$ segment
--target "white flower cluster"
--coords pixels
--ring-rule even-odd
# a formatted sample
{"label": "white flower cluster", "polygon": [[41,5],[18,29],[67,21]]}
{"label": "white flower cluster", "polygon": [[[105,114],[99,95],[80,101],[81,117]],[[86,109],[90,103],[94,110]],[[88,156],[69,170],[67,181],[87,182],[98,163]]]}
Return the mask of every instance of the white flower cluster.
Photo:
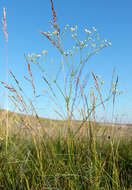
{"label": "white flower cluster", "polygon": [[73,51],[68,49],[67,52],[64,52],[65,57],[66,56],[70,55],[73,56]]}
{"label": "white flower cluster", "polygon": [[91,34],[91,31],[87,29],[85,29],[85,31],[87,34]]}
{"label": "white flower cluster", "polygon": [[31,62],[35,61],[35,59],[38,59],[42,56],[40,54],[36,55],[37,54],[28,54],[29,59],[30,57]]}
{"label": "white flower cluster", "polygon": [[[91,34],[92,32],[90,30],[86,29],[84,30],[87,34]],[[93,32],[96,32],[97,31],[95,27],[92,27]]]}

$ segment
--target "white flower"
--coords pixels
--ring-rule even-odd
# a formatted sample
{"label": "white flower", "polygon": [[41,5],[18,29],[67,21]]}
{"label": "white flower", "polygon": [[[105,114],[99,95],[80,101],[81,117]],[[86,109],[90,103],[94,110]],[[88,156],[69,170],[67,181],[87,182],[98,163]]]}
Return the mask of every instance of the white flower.
{"label": "white flower", "polygon": [[85,32],[89,34],[91,34],[91,31],[90,31],[86,29],[85,28]]}
{"label": "white flower", "polygon": [[93,31],[96,32],[97,31],[95,27],[92,27]]}
{"label": "white flower", "polygon": [[108,43],[111,47],[112,43],[111,42]]}
{"label": "white flower", "polygon": [[66,56],[68,56],[70,52],[69,51],[68,49],[66,53],[65,51],[64,54]]}
{"label": "white flower", "polygon": [[96,78],[99,79],[102,77],[100,75],[96,75]]}

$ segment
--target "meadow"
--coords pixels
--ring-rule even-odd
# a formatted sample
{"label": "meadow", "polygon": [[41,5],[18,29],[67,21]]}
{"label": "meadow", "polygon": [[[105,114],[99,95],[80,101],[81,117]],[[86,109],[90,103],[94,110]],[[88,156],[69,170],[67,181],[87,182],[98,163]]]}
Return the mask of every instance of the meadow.
{"label": "meadow", "polygon": [[[0,175],[0,189],[100,189],[112,189],[127,190],[132,188],[132,148],[131,126],[122,127],[120,126],[110,126],[98,123],[86,123],[81,131],[77,133],[77,135],[73,137],[73,133],[69,133],[67,126],[67,121],[56,121],[42,118],[38,122],[36,117],[31,116],[27,118],[22,115],[8,112],[9,126],[10,126],[8,136],[8,147],[6,153],[6,122],[7,112],[3,111],[1,113],[1,130],[0,159],[0,164],[1,168]],[[70,125],[74,128],[73,132],[78,129],[80,125],[79,121],[73,121]]]}
{"label": "meadow", "polygon": [[[28,99],[13,72],[10,72],[15,84],[14,86],[2,81],[0,82],[8,91],[8,96],[15,108],[11,111],[1,109],[0,114],[0,189],[3,190],[55,190],[86,190],[132,190],[132,125],[111,123],[106,123],[96,122],[96,110],[100,105],[105,111],[105,103],[111,99],[113,100],[113,108],[114,106],[116,97],[122,93],[117,92],[118,76],[115,77],[115,70],[113,74],[109,97],[104,99],[103,94],[103,89],[104,81],[100,81],[98,77],[92,71],[91,76],[95,87],[91,87],[87,96],[85,91],[87,84],[85,80],[84,69],[85,64],[89,59],[92,56],[102,49],[112,44],[106,40],[99,42],[99,33],[96,33],[96,28],[92,28],[93,36],[90,30],[85,29],[86,38],[83,42],[79,40],[77,34],[77,27],[70,27],[67,24],[62,34],[62,39],[69,27],[72,36],[76,43],[72,50],[64,50],[62,46],[60,30],[56,20],[56,13],[54,7],[53,1],[51,1],[53,16],[53,20],[51,24],[53,31],[47,33],[40,31],[40,34],[47,38],[56,49],[61,56],[61,62],[57,73],[53,79],[49,74],[41,65],[39,61],[42,55],[44,61],[47,54],[46,50],[41,55],[28,55],[28,57],[24,54],[28,68],[29,78],[25,78],[30,84],[32,88],[34,98],[37,98],[35,85],[30,62],[34,63],[38,68],[42,74],[42,81],[48,86],[44,92],[52,103],[61,111],[61,107],[57,99],[58,92],[62,96],[65,107],[65,116],[55,108],[56,115],[57,113],[61,120],[49,119],[39,117],[32,100]],[[6,12],[3,8],[3,31],[7,41],[8,37],[6,27]],[[73,56],[79,54],[79,64],[74,65]],[[59,82],[59,76],[64,82],[62,87]],[[92,46],[91,53],[85,49]],[[77,111],[80,119],[75,119]],[[96,46],[93,38],[98,41]],[[68,64],[70,60],[72,63]],[[48,87],[49,91],[46,91]],[[114,83],[114,78],[116,78]]]}

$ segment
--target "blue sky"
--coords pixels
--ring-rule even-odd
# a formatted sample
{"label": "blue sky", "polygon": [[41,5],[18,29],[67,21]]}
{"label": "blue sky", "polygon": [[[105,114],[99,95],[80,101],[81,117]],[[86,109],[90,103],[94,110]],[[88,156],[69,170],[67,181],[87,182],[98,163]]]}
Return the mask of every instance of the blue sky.
{"label": "blue sky", "polygon": [[[104,95],[109,90],[114,66],[116,69],[116,73],[119,77],[118,89],[125,92],[116,99],[115,110],[115,114],[120,122],[132,122],[131,113],[132,115],[132,88],[131,79],[132,65],[131,67],[132,57],[131,47],[132,41],[132,21],[131,23],[132,15],[132,1],[128,0],[124,1],[118,1],[95,0],[91,1],[87,0],[74,0],[60,1],[54,0],[54,5],[57,15],[57,22],[61,30],[67,23],[71,26],[78,26],[80,33],[80,39],[84,37],[84,28],[91,29],[92,25],[97,28],[102,38],[111,41],[112,46],[104,49],[99,54],[92,57],[87,65],[86,69],[89,73],[93,72],[100,75],[105,82],[104,91]],[[24,80],[24,75],[28,76],[27,65],[24,57],[24,53],[27,55],[33,53],[40,54],[43,50],[48,49],[49,52],[47,62],[53,60],[54,60],[55,70],[58,58],[60,59],[57,51],[46,38],[42,37],[38,31],[39,30],[46,32],[51,30],[49,21],[52,20],[51,4],[50,0],[39,0],[35,1],[27,0],[20,1],[14,0],[0,0],[0,17],[2,17],[2,8],[6,7],[7,17],[7,29],[9,37],[8,46],[8,66],[10,70],[12,70],[18,80],[25,90],[26,94],[30,97],[31,89],[29,83]],[[1,65],[0,76],[0,81],[6,81],[6,44],[4,36],[0,29],[0,36],[1,40],[0,47],[0,61]],[[39,99],[38,103],[40,110],[38,108],[40,115],[48,117],[54,117],[54,114],[51,110],[50,103],[46,98],[43,100]],[[32,70],[35,78],[38,89],[41,87],[38,81],[40,77],[40,73],[33,66]],[[107,118],[111,119],[111,113],[109,109],[112,109],[112,100],[106,104],[107,114]],[[1,86],[0,94],[1,102],[1,106],[4,106],[5,102],[5,96],[3,96],[3,89]],[[48,73],[52,72],[48,62],[46,66]],[[71,41],[67,39],[65,45],[70,47]],[[98,110],[98,118],[102,117],[101,116],[102,109]],[[3,28],[1,23],[0,28]],[[40,107],[43,107],[42,112]],[[12,82],[10,78],[9,82]]]}

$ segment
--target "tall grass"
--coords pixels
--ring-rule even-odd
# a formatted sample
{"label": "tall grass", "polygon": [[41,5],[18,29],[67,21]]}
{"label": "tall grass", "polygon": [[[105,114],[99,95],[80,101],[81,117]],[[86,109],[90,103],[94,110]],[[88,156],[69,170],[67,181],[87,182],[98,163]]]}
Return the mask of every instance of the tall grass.
{"label": "tall grass", "polygon": [[[96,108],[101,105],[105,112],[105,102],[112,98],[114,106],[117,93],[118,75],[114,84],[114,73],[112,79],[112,83],[108,97],[104,98],[102,92],[104,82],[100,81],[99,77],[92,72],[91,76],[94,82],[95,88],[91,87],[88,95],[87,86],[87,75],[84,75],[84,69],[89,59],[95,54],[104,48],[112,44],[106,40],[99,40],[99,34],[94,26],[91,30],[85,29],[86,39],[82,41],[78,38],[77,31],[77,27],[69,27],[67,24],[62,33],[57,23],[56,10],[55,12],[53,1],[51,0],[53,19],[52,24],[53,33],[38,31],[48,39],[59,52],[61,60],[56,75],[51,74],[43,68],[40,61],[41,57],[46,61],[47,51],[43,51],[40,55],[33,54],[28,56],[24,54],[27,65],[30,78],[24,77],[32,86],[34,98],[37,99],[38,97],[30,62],[34,63],[39,69],[42,74],[42,81],[46,83],[49,90],[44,89],[44,93],[48,96],[52,103],[56,105],[55,111],[61,119],[60,121],[40,118],[38,115],[32,100],[27,97],[19,82],[11,70],[10,73],[14,80],[17,87],[11,86],[7,83],[1,81],[2,85],[9,90],[9,97],[14,105],[14,109],[25,114],[18,114],[14,112],[7,113],[1,109],[1,115],[0,126],[1,130],[0,145],[0,189],[11,189],[15,190],[20,189],[36,189],[40,190],[51,189],[61,189],[72,190],[76,189],[101,190],[127,190],[132,188],[132,148],[132,138],[120,137],[118,128],[96,123]],[[68,27],[75,44],[71,50],[66,50],[62,41],[64,41],[66,32],[68,32]],[[8,115],[8,132],[7,134],[6,119]],[[74,61],[76,56],[79,56],[79,61],[75,63]],[[63,103],[59,102],[58,96],[63,98]],[[64,83],[59,83],[61,79]],[[110,135],[108,132],[112,130]]]}
{"label": "tall grass", "polygon": [[[6,16],[6,12],[5,8],[3,8],[3,12],[2,23],[3,27],[2,28],[3,33],[6,40],[6,82],[8,86],[8,40],[7,27]],[[6,101],[6,107],[7,111],[6,124],[6,150],[7,152],[8,138],[8,88],[7,91],[6,98],[7,96]]]}

